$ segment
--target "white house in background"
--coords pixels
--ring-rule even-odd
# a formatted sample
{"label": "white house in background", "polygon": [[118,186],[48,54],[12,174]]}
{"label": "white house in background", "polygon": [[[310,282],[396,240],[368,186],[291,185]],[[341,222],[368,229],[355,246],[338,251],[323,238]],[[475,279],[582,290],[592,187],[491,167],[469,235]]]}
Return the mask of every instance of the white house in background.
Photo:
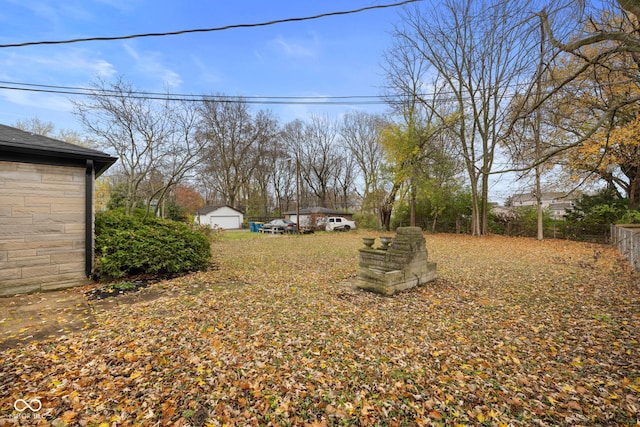
{"label": "white house in background", "polygon": [[223,205],[221,206],[206,206],[198,210],[195,214],[195,222],[202,225],[208,225],[213,228],[234,229],[242,228],[244,217],[243,213],[227,205]]}
{"label": "white house in background", "polygon": [[[551,218],[558,220],[559,219],[563,219],[569,210],[573,209],[576,196],[572,195],[570,196],[562,192],[543,192],[541,199],[542,208],[549,210]],[[511,204],[513,207],[536,206],[537,202],[535,195],[531,193],[522,193],[520,194],[514,194],[511,198]]]}

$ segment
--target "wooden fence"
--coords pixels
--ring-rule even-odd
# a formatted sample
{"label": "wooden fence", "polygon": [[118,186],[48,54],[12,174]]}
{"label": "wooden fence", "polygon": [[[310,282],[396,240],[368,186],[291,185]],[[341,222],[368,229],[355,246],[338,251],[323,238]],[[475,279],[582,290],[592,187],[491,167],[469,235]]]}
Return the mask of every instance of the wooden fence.
{"label": "wooden fence", "polygon": [[613,245],[615,245],[621,254],[626,257],[632,266],[636,271],[640,271],[640,224],[619,224],[617,225],[611,225],[611,240]]}

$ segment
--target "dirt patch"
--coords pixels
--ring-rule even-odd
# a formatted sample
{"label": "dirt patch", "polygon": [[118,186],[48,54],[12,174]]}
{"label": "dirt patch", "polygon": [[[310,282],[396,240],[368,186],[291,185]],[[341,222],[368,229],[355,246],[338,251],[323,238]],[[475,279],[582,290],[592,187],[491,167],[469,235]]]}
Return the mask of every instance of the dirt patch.
{"label": "dirt patch", "polygon": [[98,287],[85,292],[87,299],[91,301],[117,297],[127,294],[134,293],[146,288],[151,284],[157,282],[157,280],[149,279],[138,279],[138,280],[116,283],[108,284],[104,286]]}
{"label": "dirt patch", "polygon": [[134,290],[120,291],[116,290],[115,292],[109,293],[109,291],[101,290],[98,292],[87,293],[88,304],[96,311],[108,310],[119,305],[124,305],[135,304],[141,302],[151,301],[161,297],[167,293],[166,289],[158,285],[153,286],[145,285]]}
{"label": "dirt patch", "polygon": [[33,340],[54,338],[73,331],[92,328],[96,323],[92,309],[88,304],[81,287],[67,290],[0,298],[0,343],[0,351],[20,345]]}
{"label": "dirt patch", "polygon": [[122,304],[130,304],[157,299],[165,293],[165,289],[158,286],[151,286],[152,280],[139,281],[137,286],[125,290],[111,289],[107,287],[95,285],[50,292],[21,295],[0,298],[0,351],[19,346],[35,340],[53,339],[71,332],[93,328],[97,323],[94,313],[98,311],[107,310]]}
{"label": "dirt patch", "polygon": [[[221,283],[194,284],[187,286],[180,286],[179,290],[168,281],[176,276],[145,275],[131,278],[126,282],[103,283],[51,292],[29,294],[10,297],[0,297],[0,351],[18,347],[35,340],[55,339],[68,333],[94,328],[98,323],[95,314],[110,310],[118,306],[150,301],[169,295],[174,295],[177,291],[192,295],[214,290],[245,285],[234,283]],[[209,269],[218,270],[217,266],[212,264]]]}

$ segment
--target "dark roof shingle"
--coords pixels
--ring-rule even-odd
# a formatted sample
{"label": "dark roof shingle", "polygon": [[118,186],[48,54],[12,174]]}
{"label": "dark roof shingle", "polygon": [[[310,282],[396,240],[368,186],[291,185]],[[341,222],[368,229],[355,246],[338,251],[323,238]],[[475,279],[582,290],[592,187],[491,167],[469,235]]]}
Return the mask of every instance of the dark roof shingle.
{"label": "dark roof shingle", "polygon": [[47,137],[23,131],[19,129],[0,124],[0,160],[9,160],[39,163],[64,164],[76,164],[81,165],[88,160],[94,160],[96,176],[98,176],[109,168],[118,159],[103,152],[84,147]]}

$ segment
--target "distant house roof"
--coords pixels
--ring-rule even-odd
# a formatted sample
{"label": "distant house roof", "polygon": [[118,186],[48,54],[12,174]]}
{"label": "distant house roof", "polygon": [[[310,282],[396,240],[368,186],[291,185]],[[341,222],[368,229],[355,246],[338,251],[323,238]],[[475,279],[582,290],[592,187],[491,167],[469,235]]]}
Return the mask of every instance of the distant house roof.
{"label": "distant house roof", "polygon": [[196,211],[196,215],[206,215],[219,209],[225,207],[233,210],[242,214],[242,212],[228,205],[219,205],[217,206],[206,206]]}
{"label": "distant house roof", "polygon": [[[322,207],[312,207],[310,208],[300,209],[299,211],[300,215],[318,214],[335,215],[351,215],[350,213],[333,209],[326,208]],[[296,215],[298,211],[292,211],[284,212],[285,215]]]}
{"label": "distant house roof", "polygon": [[23,131],[19,129],[0,124],[0,160],[15,161],[20,162],[49,164],[65,166],[86,166],[86,160],[93,160],[96,178],[110,167],[118,159],[102,152],[51,138]]}
{"label": "distant house roof", "polygon": [[[574,198],[567,195],[567,193],[559,192],[542,192],[541,196],[541,200],[546,201],[563,201],[570,200]],[[512,204],[519,203],[536,202],[536,195],[532,193],[520,193],[518,194],[514,194],[511,198]]]}

